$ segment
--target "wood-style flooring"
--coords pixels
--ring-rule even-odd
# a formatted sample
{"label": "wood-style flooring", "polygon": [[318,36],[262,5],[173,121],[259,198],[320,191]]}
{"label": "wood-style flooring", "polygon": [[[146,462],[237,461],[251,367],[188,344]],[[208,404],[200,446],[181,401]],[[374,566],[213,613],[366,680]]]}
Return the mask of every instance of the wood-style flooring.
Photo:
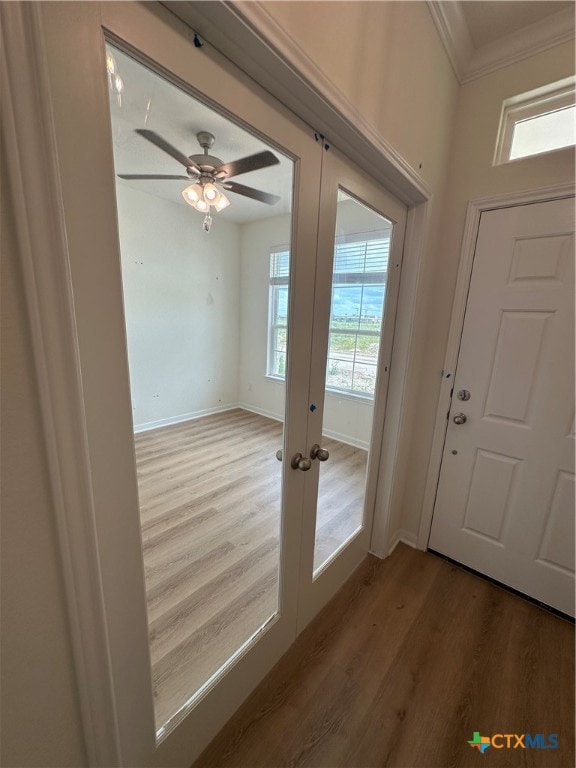
{"label": "wood-style flooring", "polygon": [[[250,412],[238,409],[135,435],[135,439],[156,719],[157,728],[165,724],[208,679],[277,611],[281,482],[282,465],[274,456],[282,444],[282,424]],[[330,451],[330,460],[321,465],[315,566],[320,564],[357,528],[361,520],[367,452],[332,440],[323,443]]]}
{"label": "wood-style flooring", "polygon": [[[370,556],[334,599],[312,623],[195,763],[195,768],[274,768],[281,767],[346,768],[489,768],[531,766],[546,768],[572,768],[574,763],[574,625],[440,558],[399,545],[390,558],[382,561]],[[488,748],[483,755],[469,745],[475,731],[486,737],[498,734],[558,734],[558,749]]]}

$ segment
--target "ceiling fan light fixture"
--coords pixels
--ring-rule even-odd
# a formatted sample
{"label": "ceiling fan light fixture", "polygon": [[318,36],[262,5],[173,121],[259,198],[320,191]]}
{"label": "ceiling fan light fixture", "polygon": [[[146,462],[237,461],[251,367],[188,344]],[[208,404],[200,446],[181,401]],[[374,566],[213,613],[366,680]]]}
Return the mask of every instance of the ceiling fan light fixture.
{"label": "ceiling fan light fixture", "polygon": [[203,190],[200,184],[196,183],[187,187],[182,191],[182,195],[185,201],[192,206],[194,206],[202,198]]}
{"label": "ceiling fan light fixture", "polygon": [[218,200],[220,193],[216,186],[211,182],[207,182],[203,187],[203,197],[206,202],[210,205],[215,205]]}
{"label": "ceiling fan light fixture", "polygon": [[214,206],[215,209],[218,213],[230,205],[230,200],[223,193],[219,193],[219,197]]}
{"label": "ceiling fan light fixture", "polygon": [[204,213],[208,213],[210,209],[210,205],[207,203],[202,199],[201,199],[196,202],[193,206],[197,211]]}

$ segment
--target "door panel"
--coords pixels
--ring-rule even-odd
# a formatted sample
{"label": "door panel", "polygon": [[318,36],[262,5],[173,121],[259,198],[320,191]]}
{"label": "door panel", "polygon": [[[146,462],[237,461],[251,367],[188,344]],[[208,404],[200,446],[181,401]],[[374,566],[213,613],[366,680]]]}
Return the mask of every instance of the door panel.
{"label": "door panel", "polygon": [[329,333],[326,372],[326,388],[324,402],[322,449],[317,451],[320,471],[317,508],[313,573],[317,573],[349,539],[362,529],[364,518],[364,503],[368,456],[371,438],[380,341],[393,224],[339,188],[338,194],[333,265]]}
{"label": "door panel", "polygon": [[[437,497],[429,546],[570,615],[574,613],[574,442],[572,426],[574,410],[574,200],[568,199],[482,213]],[[468,400],[459,399],[464,389],[471,393]]]}
{"label": "door panel", "polygon": [[320,220],[319,224],[309,405],[308,452],[313,457],[315,445],[320,449],[306,474],[300,595],[298,623],[300,630],[330,598],[365,557],[369,550],[376,495],[376,481],[379,464],[406,217],[406,207],[360,171],[333,147],[323,157]]}
{"label": "door panel", "polygon": [[[287,257],[292,229],[293,160],[113,46],[106,45],[125,312],[133,416],[156,725],[160,734],[233,659],[240,649],[277,616],[279,609],[282,469],[274,457],[277,446],[282,444],[283,422],[267,420],[237,406],[237,384],[243,364],[242,297],[240,290],[250,255],[242,246],[245,224],[260,231],[259,247],[272,251],[279,231],[287,241]],[[208,170],[238,157],[261,156],[268,165],[242,174],[242,183],[276,196],[272,205],[239,194],[218,182],[202,188],[195,173],[188,179],[186,167],[162,148],[165,140]],[[202,211],[187,205],[187,190],[202,194],[205,188],[215,195],[216,208],[202,199]],[[284,332],[280,362],[286,371],[289,306],[284,296],[282,315]],[[260,275],[250,271],[250,282],[267,282],[268,264],[259,260]],[[277,408],[283,417],[285,403],[284,386],[276,387]],[[282,265],[286,291],[291,271],[288,257]],[[280,218],[281,226],[271,228],[266,222]],[[204,155],[196,135],[206,144]],[[169,174],[174,178],[148,177]]]}

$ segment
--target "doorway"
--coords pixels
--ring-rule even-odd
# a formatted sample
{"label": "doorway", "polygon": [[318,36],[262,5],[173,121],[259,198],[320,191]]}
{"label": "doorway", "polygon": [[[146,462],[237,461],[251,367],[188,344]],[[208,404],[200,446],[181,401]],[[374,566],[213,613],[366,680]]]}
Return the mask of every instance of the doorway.
{"label": "doorway", "polygon": [[429,547],[571,616],[574,609],[574,355],[574,276],[574,198],[569,198],[486,211],[481,217],[444,450]]}

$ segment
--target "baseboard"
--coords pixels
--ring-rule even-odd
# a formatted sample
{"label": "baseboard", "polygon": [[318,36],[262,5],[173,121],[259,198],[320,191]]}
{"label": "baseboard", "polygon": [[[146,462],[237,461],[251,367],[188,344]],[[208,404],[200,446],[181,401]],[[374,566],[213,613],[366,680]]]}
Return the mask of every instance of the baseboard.
{"label": "baseboard", "polygon": [[[329,430],[323,430],[323,434],[324,436],[355,447],[365,450],[369,450],[369,444],[335,431]],[[235,406],[244,409],[277,421],[283,422],[284,418],[276,413],[258,407],[253,405],[241,402]]]}
{"label": "baseboard", "polygon": [[323,436],[330,438],[335,440],[367,451],[369,448],[369,443],[359,440],[350,437],[341,433],[331,430],[323,430]]}
{"label": "baseboard", "polygon": [[162,427],[176,424],[197,419],[202,417],[235,409],[243,406],[237,403],[231,403],[226,405],[210,408],[166,418],[144,423],[139,425],[134,425],[134,432],[135,434],[156,429]]}
{"label": "baseboard", "polygon": [[395,533],[390,542],[387,556],[391,555],[399,543],[403,543],[417,550],[417,537],[415,533],[400,529]]}
{"label": "baseboard", "polygon": [[284,417],[278,414],[259,407],[254,405],[245,403],[240,401],[235,407],[241,408],[242,409],[283,423],[284,421]]}

